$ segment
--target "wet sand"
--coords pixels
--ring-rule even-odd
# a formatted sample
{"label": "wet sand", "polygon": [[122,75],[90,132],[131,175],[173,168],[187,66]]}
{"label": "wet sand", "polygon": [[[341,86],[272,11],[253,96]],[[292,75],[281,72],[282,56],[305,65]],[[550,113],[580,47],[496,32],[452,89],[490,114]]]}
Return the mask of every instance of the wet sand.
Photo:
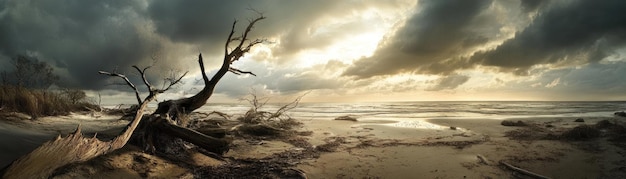
{"label": "wet sand", "polygon": [[[553,178],[626,178],[626,169],[622,166],[626,161],[626,149],[618,146],[604,138],[578,142],[569,142],[558,140],[512,140],[505,136],[505,132],[521,128],[500,125],[501,119],[429,119],[417,121],[363,121],[303,120],[304,125],[296,130],[313,132],[303,138],[314,147],[321,146],[333,141],[337,143],[336,148],[310,157],[306,157],[295,162],[295,167],[305,173],[310,178],[511,178],[515,173],[498,163],[503,161],[530,171]],[[4,164],[8,164],[7,160],[20,156],[58,133],[70,133],[78,122],[92,132],[119,128],[125,125],[125,121],[111,120],[107,118],[91,119],[87,116],[76,115],[67,117],[45,119],[40,121],[0,122],[0,141],[3,147],[0,158]],[[89,170],[68,173],[58,178],[77,178],[95,176],[102,178],[141,178],[145,177],[168,178],[194,178],[194,171],[185,166],[158,157],[145,154],[135,147],[129,146],[120,151],[98,158],[84,164]],[[234,158],[259,159],[288,151],[299,151],[304,149],[283,141],[269,140],[252,142],[245,140],[235,140],[233,148],[224,156]],[[570,129],[583,123],[573,122],[575,118],[525,118],[520,120],[530,123],[554,125],[554,130]],[[198,154],[193,157],[195,166],[219,166],[227,163]],[[598,121],[611,118],[585,118],[585,124],[594,124]],[[478,159],[479,155],[485,157],[488,162]]]}

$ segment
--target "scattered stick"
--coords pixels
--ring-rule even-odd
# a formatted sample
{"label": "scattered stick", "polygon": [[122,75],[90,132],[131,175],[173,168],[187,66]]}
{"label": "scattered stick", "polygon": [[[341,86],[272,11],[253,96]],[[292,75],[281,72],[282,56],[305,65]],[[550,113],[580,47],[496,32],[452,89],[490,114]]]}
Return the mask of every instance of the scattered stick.
{"label": "scattered stick", "polygon": [[208,113],[208,115],[215,114],[219,115],[220,116],[225,118],[226,119],[230,119],[231,116],[225,113],[217,111],[213,111],[213,112]]}
{"label": "scattered stick", "polygon": [[478,154],[477,157],[480,161],[482,163],[486,165],[491,165],[491,163],[487,158],[480,154]]}
{"label": "scattered stick", "polygon": [[503,161],[500,161],[499,163],[507,167],[507,168],[523,174],[530,176],[534,178],[541,179],[549,179],[551,178],[538,174],[534,173],[524,169],[516,167]]}

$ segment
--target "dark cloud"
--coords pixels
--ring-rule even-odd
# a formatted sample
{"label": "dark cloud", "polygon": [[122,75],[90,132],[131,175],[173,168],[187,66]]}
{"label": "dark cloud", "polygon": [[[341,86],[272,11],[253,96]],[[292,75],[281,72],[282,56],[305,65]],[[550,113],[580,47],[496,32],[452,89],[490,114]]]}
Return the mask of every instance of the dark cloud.
{"label": "dark cloud", "polygon": [[472,62],[488,66],[496,66],[504,70],[513,71],[523,75],[531,67],[538,64],[554,64],[559,65],[576,64],[599,61],[611,54],[618,48],[624,47],[626,40],[626,13],[622,10],[626,9],[626,1],[616,0],[603,0],[593,1],[579,0],[552,4],[551,8],[547,8],[537,16],[532,24],[520,32],[512,39],[505,42],[493,50],[478,53],[472,57]]}
{"label": "dark cloud", "polygon": [[35,56],[42,60],[46,61],[57,69],[56,71],[62,75],[62,86],[80,86],[86,88],[98,88],[102,86],[104,81],[102,76],[98,76],[97,71],[103,69],[111,69],[115,66],[129,66],[144,58],[151,47],[159,45],[148,42],[139,35],[136,25],[141,22],[137,17],[142,13],[140,2],[127,0],[91,2],[71,0],[55,1],[6,1],[2,2],[0,20],[0,53],[10,58],[23,54]]}
{"label": "dark cloud", "polygon": [[483,11],[490,6],[492,0],[423,0],[418,3],[416,13],[406,21],[404,25],[390,38],[381,44],[373,56],[359,60],[345,72],[345,75],[365,78],[373,76],[393,74],[401,72],[408,72],[421,71],[429,73],[450,73],[450,67],[445,67],[441,65],[454,65],[463,66],[467,65],[458,60],[450,61],[465,53],[470,48],[483,44],[489,40],[481,26],[487,25],[483,18],[478,18]]}
{"label": "dark cloud", "polygon": [[156,27],[156,32],[169,38],[174,41],[180,41],[188,43],[194,43],[209,42],[215,44],[223,45],[232,24],[235,19],[241,19],[240,15],[245,14],[246,8],[254,7],[257,1],[216,1],[210,0],[206,1],[186,0],[176,1],[160,0],[150,1],[147,11],[150,17],[153,21]]}
{"label": "dark cloud", "polygon": [[527,12],[534,11],[540,7],[548,2],[548,0],[521,0],[522,9]]}
{"label": "dark cloud", "polygon": [[449,75],[441,78],[435,81],[436,85],[430,88],[425,89],[428,91],[433,91],[448,90],[455,89],[459,86],[467,82],[470,78],[469,76],[463,75],[453,74],[455,75]]}
{"label": "dark cloud", "polygon": [[[527,75],[531,67],[540,64],[551,64],[557,66],[566,66],[597,62],[612,54],[626,44],[626,13],[622,13],[626,6],[626,1],[614,0],[586,1],[585,0],[548,2],[539,0],[525,0],[516,5],[502,2],[480,1],[446,0],[444,1],[420,1],[417,6],[417,11],[398,31],[380,45],[373,56],[357,60],[354,65],[346,70],[344,75],[360,78],[401,73],[441,74],[445,75],[452,74],[457,70],[473,68],[477,66],[494,66],[503,71],[512,72],[519,75]],[[506,26],[506,28],[517,27],[517,32],[514,37],[503,42],[495,48],[476,52],[481,46],[498,40],[502,36],[498,29]],[[500,19],[487,16],[500,15],[510,16],[509,19],[514,19],[518,16],[526,16],[531,12],[538,15],[529,16],[530,24],[526,26],[516,22],[504,22]]]}

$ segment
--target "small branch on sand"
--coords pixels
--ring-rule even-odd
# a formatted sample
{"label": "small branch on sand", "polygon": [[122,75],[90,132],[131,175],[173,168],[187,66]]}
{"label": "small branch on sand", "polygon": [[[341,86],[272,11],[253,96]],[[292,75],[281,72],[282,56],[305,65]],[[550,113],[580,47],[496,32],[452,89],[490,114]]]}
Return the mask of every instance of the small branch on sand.
{"label": "small branch on sand", "polygon": [[524,169],[516,167],[510,164],[503,161],[500,161],[499,163],[507,167],[507,168],[523,174],[534,178],[541,179],[549,179],[551,178],[538,174],[534,173]]}
{"label": "small branch on sand", "polygon": [[480,162],[486,165],[491,165],[491,163],[487,158],[480,154],[477,154],[477,158],[481,161]]}

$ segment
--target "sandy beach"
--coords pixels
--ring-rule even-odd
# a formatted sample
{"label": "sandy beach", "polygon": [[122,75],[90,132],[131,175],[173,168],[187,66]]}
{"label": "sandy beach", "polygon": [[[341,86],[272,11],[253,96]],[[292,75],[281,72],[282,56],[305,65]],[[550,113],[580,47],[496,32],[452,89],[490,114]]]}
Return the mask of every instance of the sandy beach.
{"label": "sandy beach", "polygon": [[[317,134],[347,138],[347,142],[332,153],[324,154],[319,158],[311,160],[299,165],[311,178],[467,178],[509,178],[512,172],[501,166],[498,162],[503,161],[551,178],[606,178],[623,177],[626,172],[621,164],[625,161],[624,148],[620,148],[603,139],[578,142],[568,142],[549,140],[511,140],[505,136],[505,131],[514,130],[518,127],[508,127],[500,125],[501,120],[488,120],[474,119],[468,120],[438,119],[424,121],[441,126],[437,129],[390,128],[386,125],[379,125],[356,123],[347,123],[340,121],[311,122],[305,125]],[[561,128],[573,127],[579,125],[569,118],[555,119],[529,118],[520,120],[530,123],[544,123],[548,122]],[[592,124],[605,118],[586,119],[586,124]],[[356,147],[365,142],[372,142],[366,147]],[[479,155],[487,159],[488,163],[481,161]],[[457,130],[451,130],[449,126],[455,126]],[[311,138],[325,138],[315,135]]]}
{"label": "sandy beach", "polygon": [[[369,120],[359,121],[315,120],[302,120],[303,125],[296,129],[300,134],[294,139],[277,139],[267,138],[245,139],[235,138],[229,152],[225,154],[223,160],[217,160],[195,152],[191,157],[194,161],[183,163],[144,153],[137,147],[128,146],[116,152],[76,165],[55,178],[186,178],[202,177],[220,178],[218,169],[231,168],[233,164],[232,160],[275,162],[306,174],[307,178],[498,178],[527,177],[504,166],[501,161],[549,178],[626,178],[626,169],[623,165],[626,160],[626,149],[623,142],[610,141],[605,137],[581,141],[547,140],[541,139],[512,139],[506,136],[506,132],[526,128],[522,126],[503,126],[500,119],[430,119],[416,121]],[[124,126],[126,121],[115,120],[115,116],[100,117],[96,119],[85,115],[74,114],[69,116],[44,118],[36,121],[24,120],[4,120],[0,122],[2,150],[0,158],[3,165],[31,150],[40,144],[56,135],[70,133],[79,122],[85,129],[86,133],[96,133],[113,134]],[[551,126],[543,129],[556,131],[569,129],[583,124],[592,125],[603,120],[617,121],[614,118],[584,118],[585,122],[574,122],[575,118],[539,118],[507,119],[515,121],[519,120],[534,126]],[[199,174],[203,170],[212,170],[211,175]],[[297,143],[295,139],[303,139],[306,143]],[[247,168],[239,163],[239,168]]]}

